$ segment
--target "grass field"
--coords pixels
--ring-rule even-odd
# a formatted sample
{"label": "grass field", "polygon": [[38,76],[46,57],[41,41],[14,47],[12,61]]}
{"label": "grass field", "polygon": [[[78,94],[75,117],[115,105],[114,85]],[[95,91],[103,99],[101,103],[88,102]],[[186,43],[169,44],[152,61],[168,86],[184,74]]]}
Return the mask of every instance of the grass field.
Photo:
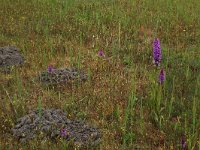
{"label": "grass field", "polygon": [[[27,62],[21,67],[15,67],[11,74],[0,74],[0,149],[4,150],[35,149],[66,149],[65,145],[60,141],[56,144],[50,141],[44,142],[36,139],[25,145],[20,144],[12,136],[11,128],[15,125],[17,118],[21,117],[37,107],[52,108],[58,108],[66,111],[70,119],[80,118],[100,128],[103,135],[100,149],[104,150],[133,149],[137,147],[165,150],[172,149],[176,150],[183,149],[196,150],[200,149],[200,23],[200,4],[198,0],[163,0],[157,1],[143,0],[27,0],[0,0],[0,47],[11,45],[19,47]],[[82,69],[89,74],[87,82],[59,88],[46,88],[34,80],[40,72],[47,69],[49,65],[58,68],[74,66]],[[162,58],[160,68],[153,65],[152,46],[154,38],[159,38],[161,42]],[[161,68],[165,71],[166,79],[163,84],[158,84],[158,79]],[[98,56],[99,50],[103,50],[105,57]],[[182,142],[184,138],[186,145],[185,149]]]}

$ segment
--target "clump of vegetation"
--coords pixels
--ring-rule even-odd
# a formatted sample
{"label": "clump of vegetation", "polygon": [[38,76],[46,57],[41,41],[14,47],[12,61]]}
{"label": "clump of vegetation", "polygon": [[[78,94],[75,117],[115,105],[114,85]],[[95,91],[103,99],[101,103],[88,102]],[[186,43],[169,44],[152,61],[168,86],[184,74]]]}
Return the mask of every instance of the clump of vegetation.
{"label": "clump of vegetation", "polygon": [[[120,0],[111,1],[79,0],[28,0],[1,0],[0,11],[0,47],[14,45],[20,49],[26,61],[22,68],[15,67],[10,74],[0,74],[0,145],[0,149],[66,149],[71,147],[64,142],[59,140],[55,142],[35,139],[26,144],[22,144],[13,137],[11,129],[15,126],[18,118],[37,108],[51,108],[60,109],[66,112],[69,119],[81,119],[100,128],[102,132],[102,142],[99,149],[132,149],[136,148],[169,149],[200,149],[199,135],[200,123],[199,119],[200,79],[200,18],[200,3],[196,0],[191,1],[181,0],[174,1],[170,0],[155,2],[154,1]],[[67,86],[55,88],[44,87],[34,79],[50,65],[59,68],[70,66],[83,69],[87,75],[87,80],[84,84],[73,82]]]}
{"label": "clump of vegetation", "polygon": [[0,47],[0,67],[2,71],[6,72],[10,72],[11,68],[14,66],[18,65],[18,66],[24,63],[24,59],[22,55],[20,54],[19,49],[13,46],[7,46],[3,47]]}
{"label": "clump of vegetation", "polygon": [[65,84],[71,81],[75,80],[79,80],[83,81],[87,80],[87,75],[81,71],[75,68],[67,68],[59,69],[55,69],[51,66],[49,66],[48,69],[48,71],[43,71],[39,76],[39,80],[43,83],[48,84],[46,85],[51,84],[57,85],[55,84],[60,84],[64,83]]}
{"label": "clump of vegetation", "polygon": [[63,141],[70,142],[79,147],[84,148],[91,146],[95,147],[96,146],[100,143],[101,138],[101,134],[100,133],[97,129],[86,124],[82,121],[78,120],[72,121],[66,118],[66,114],[60,110],[58,109],[49,109],[45,110],[41,108],[40,109],[33,111],[29,114],[19,119],[17,125],[12,129],[13,133],[14,136],[23,143],[27,143],[27,141],[40,137],[41,141],[48,140],[54,140],[57,138],[61,138]]}

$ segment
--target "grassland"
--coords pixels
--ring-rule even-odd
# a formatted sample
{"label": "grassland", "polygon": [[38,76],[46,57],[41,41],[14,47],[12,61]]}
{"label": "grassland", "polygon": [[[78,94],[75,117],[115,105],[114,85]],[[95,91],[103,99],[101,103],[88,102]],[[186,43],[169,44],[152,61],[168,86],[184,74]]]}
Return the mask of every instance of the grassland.
{"label": "grassland", "polygon": [[[0,46],[13,45],[19,47],[26,60],[25,65],[19,68],[15,67],[10,75],[0,74],[0,149],[65,149],[62,142],[55,143],[35,140],[26,145],[19,144],[12,136],[11,129],[18,118],[41,105],[45,108],[58,108],[67,112],[70,119],[80,118],[100,128],[103,135],[102,142],[100,149],[104,150],[125,149],[133,149],[137,146],[155,149],[182,149],[181,140],[185,136],[188,149],[200,149],[200,48],[200,4],[198,0],[162,0],[158,1],[138,0],[57,0],[0,0]],[[47,69],[50,64],[57,68],[71,66],[79,67],[89,74],[88,82],[50,89],[38,84],[35,80],[39,72]],[[152,62],[152,42],[155,37],[160,38],[163,57],[160,67],[155,67]],[[161,68],[165,69],[166,79],[162,86],[157,83],[159,74]],[[105,52],[105,57],[99,57],[97,52],[101,49]]]}

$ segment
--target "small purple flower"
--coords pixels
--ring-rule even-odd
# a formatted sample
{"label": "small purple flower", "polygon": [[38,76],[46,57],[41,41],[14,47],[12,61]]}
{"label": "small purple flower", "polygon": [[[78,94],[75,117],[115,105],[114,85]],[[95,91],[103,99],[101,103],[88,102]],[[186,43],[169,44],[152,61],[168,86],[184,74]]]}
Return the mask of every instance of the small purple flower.
{"label": "small purple flower", "polygon": [[52,72],[53,70],[53,68],[51,64],[49,67],[48,65],[48,72]]}
{"label": "small purple flower", "polygon": [[187,145],[186,138],[183,136],[181,140],[181,145],[183,149],[186,149]]}
{"label": "small purple flower", "polygon": [[165,76],[164,69],[161,69],[159,77],[159,80],[160,84],[164,84],[163,83],[165,80]]}
{"label": "small purple flower", "polygon": [[153,63],[157,66],[159,66],[161,61],[162,55],[161,54],[161,50],[160,41],[157,37],[155,40],[154,38],[153,45]]}
{"label": "small purple flower", "polygon": [[98,53],[99,56],[101,57],[105,56],[103,50],[100,50]]}
{"label": "small purple flower", "polygon": [[65,129],[61,129],[60,133],[61,137],[66,137],[67,135],[67,130]]}

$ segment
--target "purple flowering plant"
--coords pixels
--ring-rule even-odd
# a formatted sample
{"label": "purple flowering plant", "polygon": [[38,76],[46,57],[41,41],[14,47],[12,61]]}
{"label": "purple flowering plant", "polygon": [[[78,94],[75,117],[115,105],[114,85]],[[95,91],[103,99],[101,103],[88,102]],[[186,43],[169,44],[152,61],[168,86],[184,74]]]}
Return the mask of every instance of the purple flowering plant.
{"label": "purple flowering plant", "polygon": [[67,135],[67,130],[65,129],[61,129],[60,134],[61,137],[66,137]]}
{"label": "purple flowering plant", "polygon": [[157,66],[159,66],[162,58],[161,50],[160,41],[158,38],[155,38],[153,42],[153,63]]}
{"label": "purple flowering plant", "polygon": [[98,52],[98,54],[100,57],[104,57],[105,55],[102,49]]}
{"label": "purple flowering plant", "polygon": [[165,74],[164,69],[161,69],[159,76],[159,83],[162,84],[164,83],[165,79]]}
{"label": "purple flowering plant", "polygon": [[49,65],[48,68],[48,72],[52,72],[53,70],[53,69],[52,65]]}
{"label": "purple flowering plant", "polygon": [[186,137],[185,139],[184,135],[181,140],[181,143],[182,149],[186,149],[187,147]]}

